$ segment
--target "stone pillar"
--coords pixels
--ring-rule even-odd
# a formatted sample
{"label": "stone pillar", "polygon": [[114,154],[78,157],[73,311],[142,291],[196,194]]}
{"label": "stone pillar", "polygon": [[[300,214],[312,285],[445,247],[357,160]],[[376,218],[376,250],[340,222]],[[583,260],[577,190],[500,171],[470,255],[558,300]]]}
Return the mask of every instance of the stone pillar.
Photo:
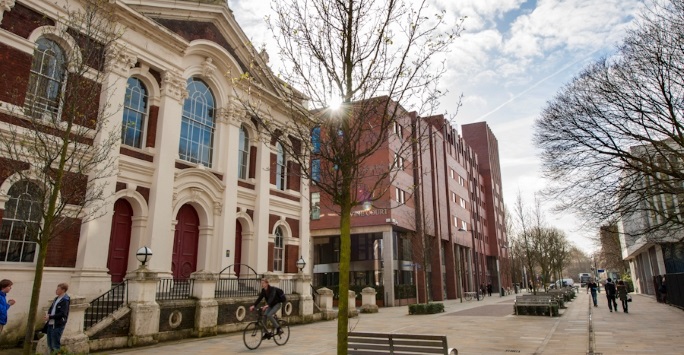
{"label": "stone pillar", "polygon": [[[89,345],[89,338],[84,332],[84,322],[85,310],[89,307],[89,303],[87,302],[85,297],[77,296],[70,296],[69,316],[61,340],[62,347],[72,353],[79,354],[86,354],[90,352]],[[47,337],[43,336],[37,344],[36,354],[49,354],[49,350],[47,346]],[[49,302],[48,307],[52,304],[52,298]],[[42,316],[44,312],[38,314]]]}
{"label": "stone pillar", "polygon": [[209,336],[217,335],[218,308],[218,304],[215,298],[216,283],[218,278],[214,273],[202,271],[198,271],[191,274],[191,278],[193,281],[193,291],[192,296],[197,299],[195,321],[195,332],[198,337]]}
{"label": "stone pillar", "polygon": [[322,318],[326,320],[334,319],[337,315],[337,311],[333,310],[333,291],[324,287],[317,290],[318,296],[317,301],[317,305],[320,310],[322,314]]}
{"label": "stone pillar", "polygon": [[131,312],[129,346],[138,346],[158,343],[157,335],[159,331],[160,312],[160,308],[156,301],[156,293],[159,277],[157,273],[151,271],[144,266],[141,267],[125,276],[128,281],[128,289],[129,305]]}
{"label": "stone pillar", "polygon": [[376,295],[377,293],[375,289],[370,287],[367,287],[362,290],[362,307],[361,311],[364,313],[378,313],[378,307],[376,303]]}
{"label": "stone pillar", "polygon": [[350,317],[354,317],[358,316],[359,313],[356,307],[356,294],[354,291],[350,290],[348,292],[348,316]]}
{"label": "stone pillar", "polygon": [[395,306],[394,281],[394,262],[393,258],[394,242],[393,231],[391,227],[388,231],[383,232],[383,238],[382,265],[384,292],[383,298],[385,301],[385,306]]}
{"label": "stone pillar", "polygon": [[313,320],[313,298],[311,295],[310,287],[311,281],[311,275],[305,275],[301,274],[297,276],[295,283],[296,283],[296,291],[300,296],[300,301],[299,307],[300,315],[303,321],[308,322]]}

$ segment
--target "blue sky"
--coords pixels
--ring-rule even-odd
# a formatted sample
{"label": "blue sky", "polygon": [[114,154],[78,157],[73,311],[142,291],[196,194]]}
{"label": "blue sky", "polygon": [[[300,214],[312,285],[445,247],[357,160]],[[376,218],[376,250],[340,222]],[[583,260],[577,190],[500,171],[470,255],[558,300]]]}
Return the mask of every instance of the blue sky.
{"label": "blue sky", "polygon": [[[498,139],[499,145],[505,203],[511,209],[519,191],[530,206],[534,193],[544,187],[545,182],[541,176],[538,154],[532,143],[533,123],[547,102],[553,98],[556,92],[586,65],[597,58],[611,55],[631,25],[638,11],[644,5],[642,0],[431,0],[431,6],[446,10],[448,22],[455,23],[465,15],[465,30],[456,42],[447,60],[449,70],[442,80],[442,86],[450,91],[442,101],[442,108],[445,114],[457,113],[453,102],[463,93],[463,104],[453,121],[458,125],[486,120]],[[277,73],[277,49],[263,20],[270,12],[269,1],[228,0],[229,5],[242,28],[256,46],[265,45]],[[588,237],[597,234],[595,229],[580,230],[581,222],[572,216],[553,214],[548,201],[545,213],[548,224],[564,230],[572,242],[586,251],[594,250],[594,246]]]}

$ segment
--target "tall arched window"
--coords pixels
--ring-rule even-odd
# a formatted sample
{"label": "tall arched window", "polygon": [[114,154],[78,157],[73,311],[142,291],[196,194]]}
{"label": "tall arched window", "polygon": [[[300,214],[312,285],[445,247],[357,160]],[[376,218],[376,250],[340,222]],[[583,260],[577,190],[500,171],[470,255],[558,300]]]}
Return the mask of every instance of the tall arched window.
{"label": "tall arched window", "polygon": [[274,262],[273,269],[275,271],[283,271],[284,247],[284,240],[282,231],[281,227],[276,227],[275,234],[273,264]]}
{"label": "tall arched window", "polygon": [[311,134],[312,149],[312,153],[316,154],[320,153],[320,127],[314,127]]}
{"label": "tall arched window", "polygon": [[214,95],[206,84],[202,80],[195,78],[190,78],[187,82],[188,99],[185,99],[183,110],[179,150],[180,159],[191,162],[203,164],[204,166],[211,167],[213,148],[213,137],[215,126],[214,118],[215,114],[215,104]]}
{"label": "tall arched window", "polygon": [[10,187],[8,192],[9,198],[5,205],[5,209],[0,230],[0,261],[13,262],[33,262],[36,252],[37,246],[36,239],[41,221],[42,211],[42,202],[41,191],[37,185],[28,181],[19,181]]}
{"label": "tall arched window", "polygon": [[244,125],[241,125],[239,133],[239,155],[238,178],[241,179],[247,179],[248,175],[249,151],[249,136],[247,131]]}
{"label": "tall arched window", "polygon": [[276,161],[276,188],[279,190],[285,190],[286,184],[286,163],[285,152],[283,146],[278,142],[276,145],[277,154]]}
{"label": "tall arched window", "polygon": [[139,79],[132,77],[127,80],[126,96],[125,96],[121,137],[123,144],[138,148],[142,148],[143,133],[147,112],[147,104],[148,100],[147,93],[147,89]]}
{"label": "tall arched window", "polygon": [[52,40],[45,38],[39,38],[36,42],[36,48],[34,52],[32,64],[30,72],[28,90],[26,97],[25,106],[29,114],[35,116],[40,116],[46,113],[56,113],[59,108],[60,94],[62,90],[65,78],[66,67],[64,51],[57,43]]}

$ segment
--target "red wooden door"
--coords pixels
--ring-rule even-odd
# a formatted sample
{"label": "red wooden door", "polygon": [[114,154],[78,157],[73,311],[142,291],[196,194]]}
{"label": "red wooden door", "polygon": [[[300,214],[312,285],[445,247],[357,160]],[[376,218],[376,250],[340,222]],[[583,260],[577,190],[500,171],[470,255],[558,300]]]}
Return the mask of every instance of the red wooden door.
{"label": "red wooden door", "polygon": [[115,202],[110,235],[110,239],[107,263],[112,283],[119,283],[123,281],[127,270],[131,232],[133,210],[130,204],[126,200],[120,199]]}
{"label": "red wooden door", "polygon": [[189,278],[191,273],[196,271],[199,233],[199,218],[194,208],[189,205],[183,205],[180,209],[177,215],[177,221],[174,238],[174,244],[172,260],[172,267],[173,277],[177,279],[185,279]]}
{"label": "red wooden door", "polygon": [[234,270],[236,276],[240,277],[240,270],[242,242],[242,227],[240,222],[236,221],[235,243],[234,260],[235,265]]}

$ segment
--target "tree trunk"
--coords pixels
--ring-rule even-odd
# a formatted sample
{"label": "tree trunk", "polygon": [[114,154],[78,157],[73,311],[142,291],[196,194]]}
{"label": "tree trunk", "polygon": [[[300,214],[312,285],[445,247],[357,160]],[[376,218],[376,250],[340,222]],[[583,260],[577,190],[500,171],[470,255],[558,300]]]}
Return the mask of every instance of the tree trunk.
{"label": "tree trunk", "polygon": [[49,239],[48,238],[40,239],[39,246],[39,252],[35,270],[28,316],[26,330],[23,347],[23,354],[28,355],[32,354],[32,342],[34,338],[35,326],[38,310],[38,305],[40,297],[44,267],[47,254],[48,243]]}
{"label": "tree trunk", "polygon": [[341,206],[340,233],[340,250],[339,273],[339,294],[338,307],[339,313],[338,317],[337,350],[337,355],[347,355],[348,333],[348,323],[349,301],[348,297],[349,283],[350,253],[351,255],[351,201],[348,188],[342,193]]}

